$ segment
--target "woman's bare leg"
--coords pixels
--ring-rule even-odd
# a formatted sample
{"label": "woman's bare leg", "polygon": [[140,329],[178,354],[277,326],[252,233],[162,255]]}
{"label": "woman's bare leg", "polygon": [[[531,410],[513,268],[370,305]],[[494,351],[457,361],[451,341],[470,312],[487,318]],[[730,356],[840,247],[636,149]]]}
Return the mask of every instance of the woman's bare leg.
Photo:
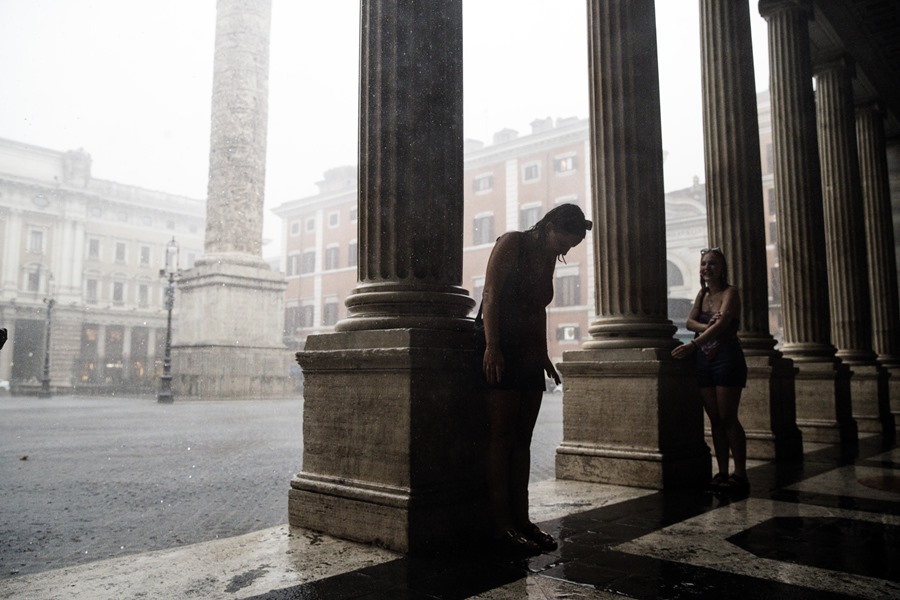
{"label": "woman's bare leg", "polygon": [[705,410],[710,421],[711,432],[716,459],[718,467],[718,472],[726,476],[729,474],[729,440],[719,409],[717,388],[711,387],[704,387],[699,389]]}
{"label": "woman's bare leg", "polygon": [[485,398],[489,429],[488,450],[486,464],[486,478],[493,519],[494,533],[498,535],[514,527],[514,523],[510,508],[511,504],[510,492],[511,486],[511,459],[521,401],[520,393],[516,391],[502,390],[492,390],[485,393]]}
{"label": "woman's bare leg", "polygon": [[741,397],[742,389],[737,387],[720,387],[716,387],[717,404],[719,413],[735,465],[734,474],[741,477],[746,477],[746,434],[738,418],[738,411]]}
{"label": "woman's bare leg", "polygon": [[511,515],[515,526],[519,528],[523,528],[530,523],[528,485],[530,477],[531,456],[530,451],[532,436],[541,404],[543,394],[539,391],[528,391],[522,393],[520,397],[520,408],[516,422],[511,455],[509,489]]}

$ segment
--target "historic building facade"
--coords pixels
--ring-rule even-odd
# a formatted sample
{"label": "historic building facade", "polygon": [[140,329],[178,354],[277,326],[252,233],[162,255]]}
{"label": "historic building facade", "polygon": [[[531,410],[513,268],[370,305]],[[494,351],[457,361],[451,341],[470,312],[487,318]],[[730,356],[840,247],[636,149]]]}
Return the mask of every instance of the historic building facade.
{"label": "historic building facade", "polygon": [[36,389],[42,376],[48,324],[48,306],[51,306],[49,356],[51,389],[59,392],[148,389],[155,387],[161,364],[166,331],[166,314],[163,308],[164,283],[158,272],[164,266],[166,245],[174,238],[180,246],[180,267],[190,267],[201,252],[205,222],[204,201],[92,178],[90,155],[82,149],[63,152],[0,139],[0,325],[9,329],[10,341],[0,354],[0,378],[10,380],[13,390],[24,394]]}

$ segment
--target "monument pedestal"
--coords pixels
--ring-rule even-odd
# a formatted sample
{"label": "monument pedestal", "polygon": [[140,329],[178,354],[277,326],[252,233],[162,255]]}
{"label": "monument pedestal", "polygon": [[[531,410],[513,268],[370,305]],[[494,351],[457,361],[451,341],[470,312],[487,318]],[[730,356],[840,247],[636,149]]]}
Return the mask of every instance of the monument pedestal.
{"label": "monument pedestal", "polygon": [[705,484],[711,477],[710,452],[703,439],[703,414],[691,362],[674,361],[669,355],[670,349],[597,349],[566,352],[558,367],[564,380],[563,439],[556,456],[556,478],[661,489]]}
{"label": "monument pedestal", "polygon": [[173,332],[172,365],[172,383],[175,396],[218,398],[284,397],[294,393],[289,376],[293,358],[280,339],[284,320],[283,298],[286,285],[282,274],[273,272],[260,258],[237,254],[206,255],[180,277],[178,288],[179,296],[176,306],[179,316],[179,328]]}
{"label": "monument pedestal", "polygon": [[343,332],[309,337],[305,351],[296,354],[304,374],[303,470],[292,480],[289,496],[289,525],[321,531],[335,536],[380,545],[396,551],[428,554],[459,546],[486,535],[488,511],[483,483],[483,458],[486,447],[486,415],[479,395],[471,389],[472,350],[470,333],[416,329],[397,329]]}
{"label": "monument pedestal", "polygon": [[834,444],[839,443],[854,443],[858,441],[856,423],[853,418],[851,404],[850,369],[838,359],[794,361],[798,370],[795,378],[797,423],[806,441]]}

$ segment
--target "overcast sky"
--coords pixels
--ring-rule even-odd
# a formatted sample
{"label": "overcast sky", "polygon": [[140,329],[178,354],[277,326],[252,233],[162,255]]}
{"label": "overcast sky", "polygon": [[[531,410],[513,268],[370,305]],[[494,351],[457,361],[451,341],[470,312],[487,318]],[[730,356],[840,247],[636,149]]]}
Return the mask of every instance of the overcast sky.
{"label": "overcast sky", "polygon": [[[199,198],[206,197],[215,24],[215,0],[0,0],[0,137],[59,150],[83,148],[92,155],[94,177]],[[266,207],[316,193],[315,183],[328,168],[356,163],[359,0],[274,0],[271,45]],[[588,117],[586,0],[464,0],[464,136],[490,142],[494,132],[507,127],[526,135],[534,118]],[[658,35],[666,190],[688,187],[696,174],[704,181],[703,169],[698,0],[656,0]],[[748,0],[753,22],[757,91],[768,87],[765,24],[757,13],[755,0]],[[278,218],[266,211],[266,237],[278,236]]]}

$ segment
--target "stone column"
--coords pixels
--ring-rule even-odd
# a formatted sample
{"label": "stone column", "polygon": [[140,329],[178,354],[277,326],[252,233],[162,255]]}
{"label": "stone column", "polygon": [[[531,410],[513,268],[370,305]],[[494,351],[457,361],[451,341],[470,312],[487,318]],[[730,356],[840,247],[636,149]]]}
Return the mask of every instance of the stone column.
{"label": "stone column", "polygon": [[290,524],[408,552],[432,552],[466,542],[484,533],[482,495],[483,407],[470,385],[472,301],[462,288],[463,150],[462,125],[462,0],[425,0],[405,3],[362,0],[361,31],[358,285],[346,301],[349,316],[338,323],[337,333],[311,336],[297,358],[304,371],[304,445],[302,471],[292,480],[289,501]]}
{"label": "stone column", "polygon": [[590,0],[588,14],[591,105],[591,162],[594,226],[596,318],[589,328],[592,338],[578,351],[565,352],[560,368],[564,381],[564,439],[557,451],[557,478],[661,488],[707,481],[710,475],[710,454],[703,440],[703,417],[690,364],[670,359],[676,329],[667,316],[664,196],[655,13],[653,0]]}
{"label": "stone column", "polygon": [[887,165],[883,113],[877,104],[869,103],[858,108],[856,114],[856,128],[862,192],[867,255],[870,311],[872,319],[872,346],[877,356],[878,363],[889,372],[888,388],[889,406],[882,408],[881,414],[886,430],[894,430],[900,414],[900,301],[897,294],[897,272],[890,192]]}
{"label": "stone column", "polygon": [[748,457],[764,459],[797,457],[802,454],[802,441],[795,419],[794,364],[773,348],[776,343],[769,330],[765,230],[759,136],[750,24],[750,12],[748,3],[701,0],[700,4],[706,196],[709,245],[722,248],[727,258],[730,283],[739,289],[742,301],[740,337],[748,363],[748,385],[742,395],[741,420],[746,432]]}
{"label": "stone column", "polygon": [[784,353],[799,369],[796,378],[797,421],[807,440],[827,442],[856,440],[855,424],[851,415],[849,371],[837,357],[830,341],[830,319],[825,252],[824,221],[813,90],[808,20],[813,16],[809,0],[761,0],[758,8],[768,24],[773,143],[775,156],[775,181],[781,285],[783,293]]}
{"label": "stone column", "polygon": [[219,0],[217,4],[206,237],[204,251],[193,268],[181,275],[175,307],[178,327],[173,329],[172,360],[172,383],[175,396],[191,396],[205,398],[279,396],[290,394],[290,354],[282,344],[284,290],[286,286],[283,275],[272,272],[261,256],[267,124],[268,70],[271,0]]}
{"label": "stone column", "polygon": [[879,391],[886,393],[887,372],[877,364],[871,346],[871,322],[865,252],[866,246],[862,195],[860,183],[852,83],[854,67],[848,56],[836,56],[815,65],[817,119],[824,208],[832,340],[837,349],[837,355],[851,370],[851,388],[853,416],[860,431],[882,432],[879,406],[887,403],[887,397],[879,399]]}

